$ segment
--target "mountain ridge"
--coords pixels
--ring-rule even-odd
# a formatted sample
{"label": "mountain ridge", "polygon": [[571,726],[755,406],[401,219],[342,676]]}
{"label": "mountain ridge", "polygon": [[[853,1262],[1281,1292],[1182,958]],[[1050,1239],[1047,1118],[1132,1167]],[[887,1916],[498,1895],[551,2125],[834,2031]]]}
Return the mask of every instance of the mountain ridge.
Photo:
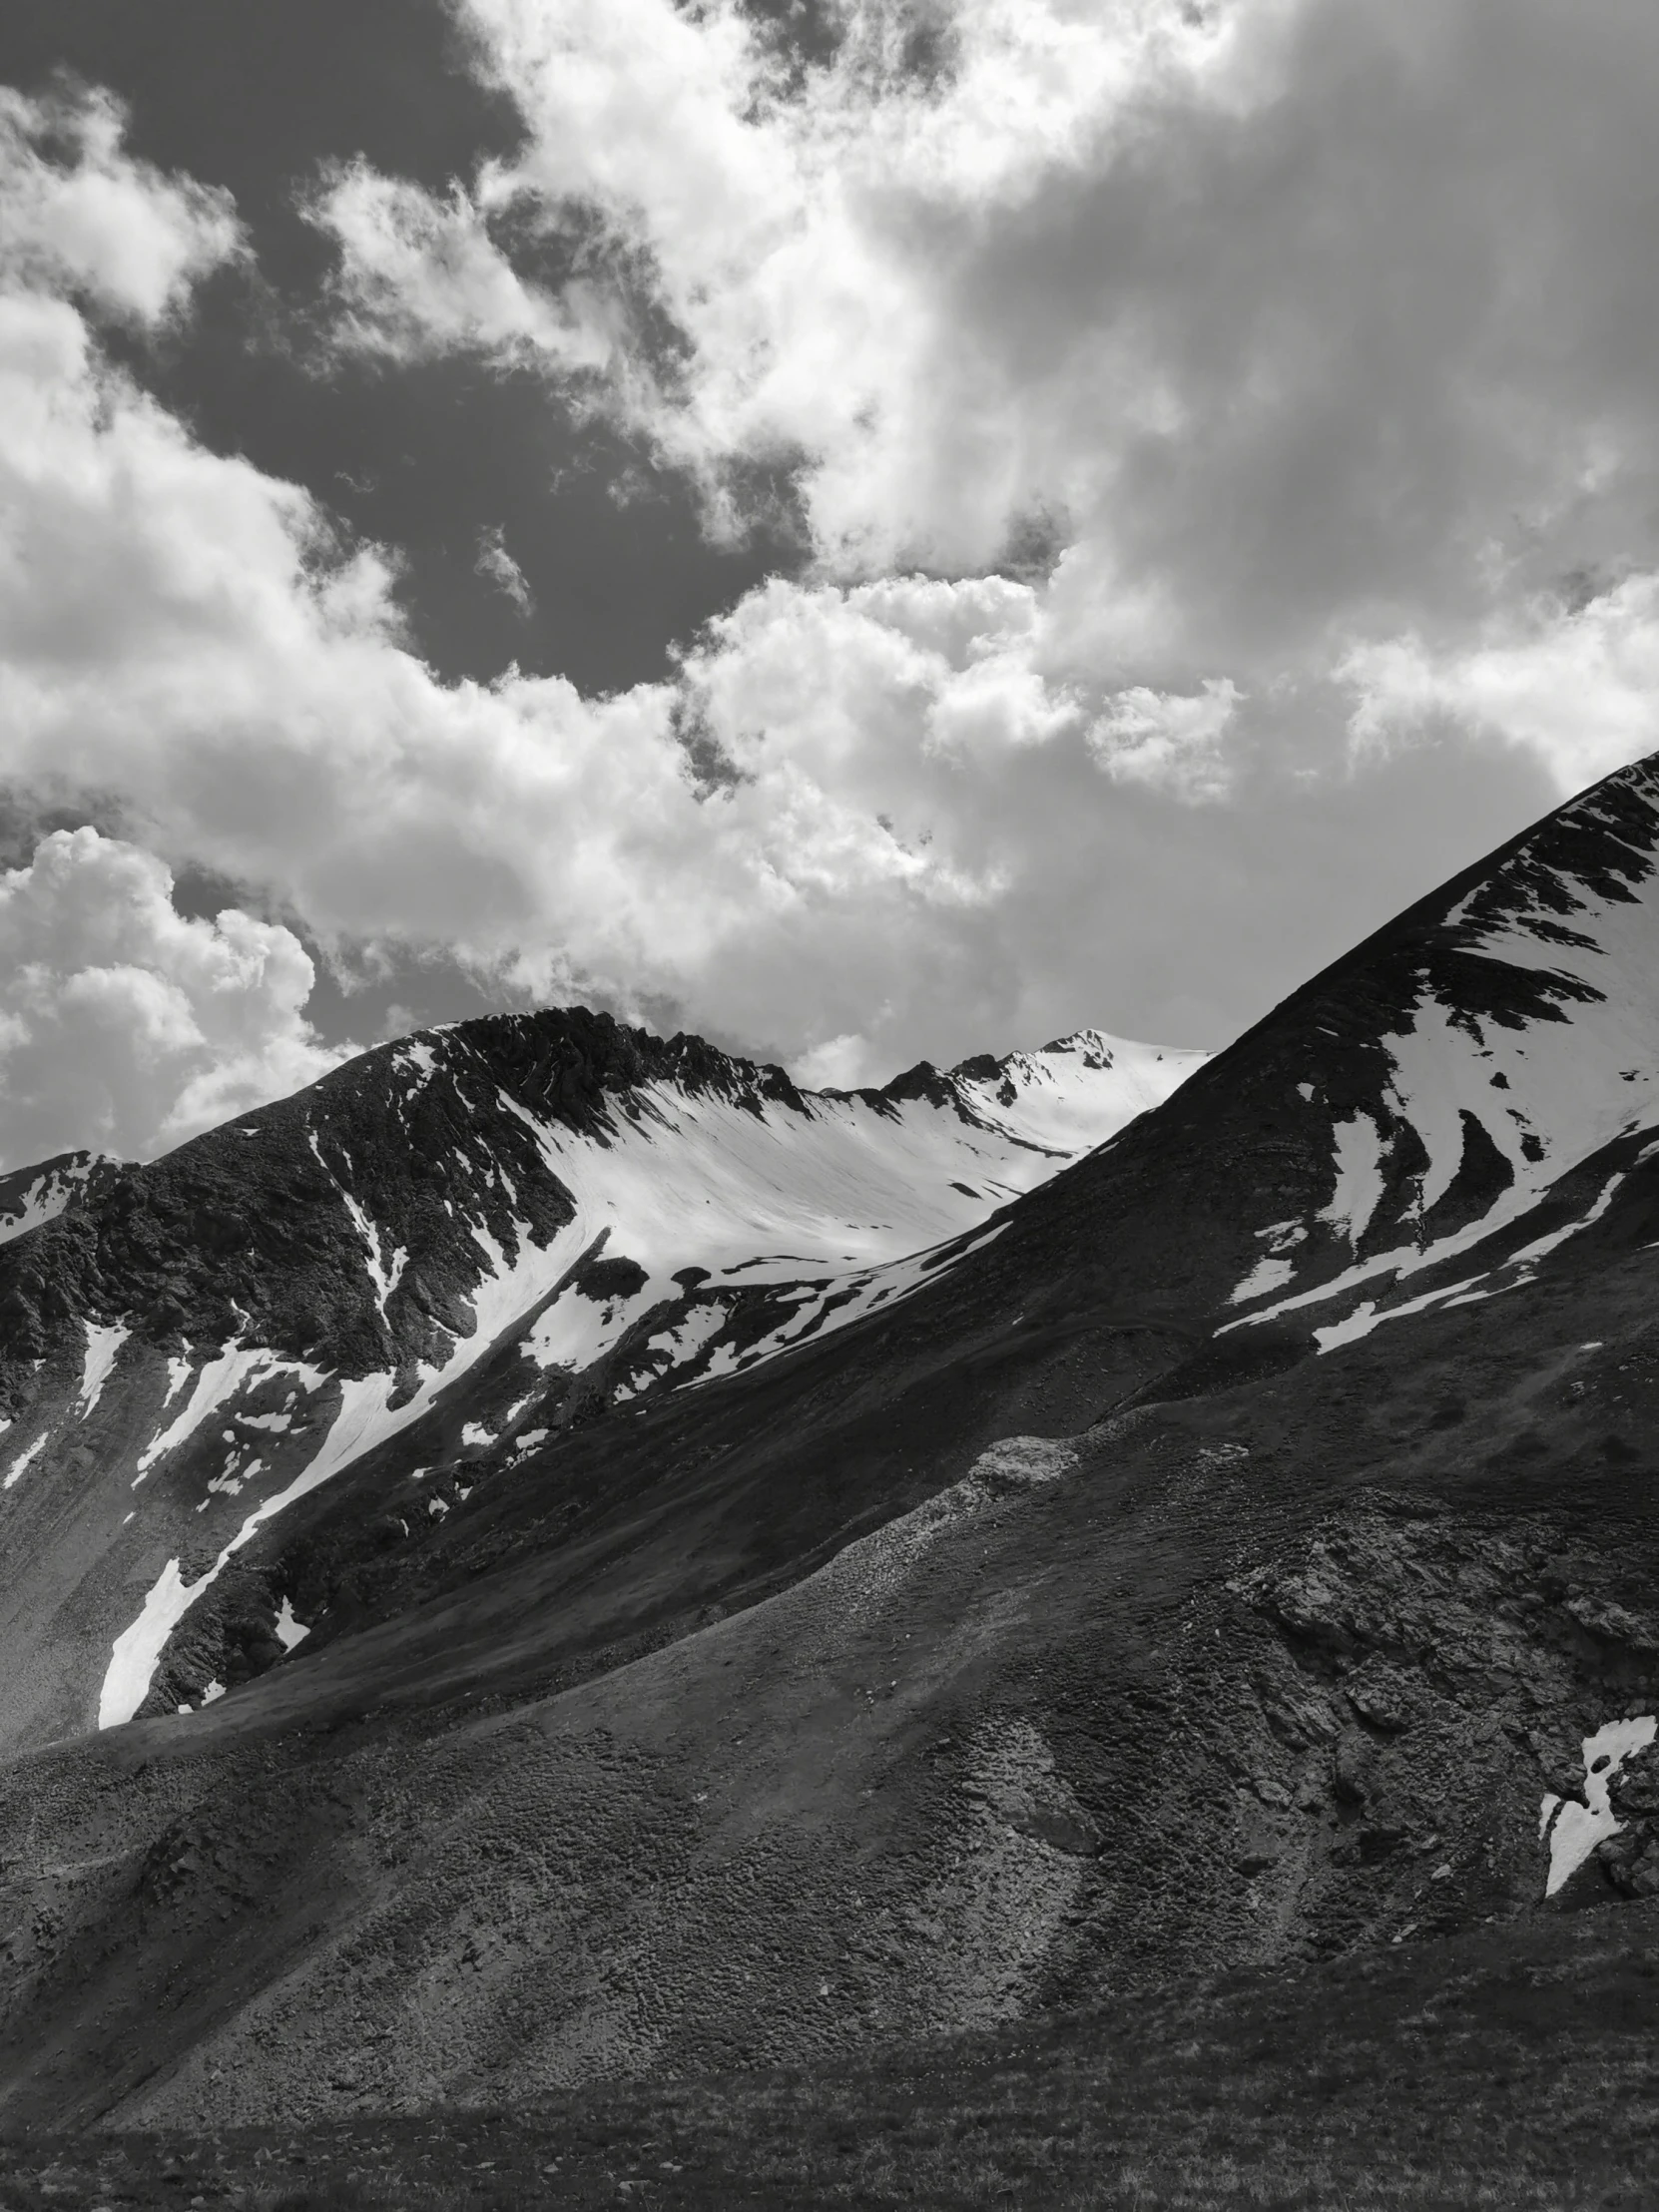
{"label": "mountain ridge", "polygon": [[[588,1419],[513,1421],[540,1313],[498,1331],[388,1428],[386,1365],[312,1391],[291,1375],[187,1362],[179,1398],[203,1417],[146,1470],[170,1512],[105,1570],[77,1552],[172,1408],[121,1397],[124,1363],[68,1319],[51,1387],[92,1410],[8,1492],[29,1571],[0,1585],[16,1672],[0,1831],[34,1839],[6,1871],[26,1935],[0,2018],[4,2110],[183,2125],[529,2098],[551,2085],[792,2062],[1133,1994],[1215,1966],[1273,1967],[1656,1894],[1659,1814],[1647,1721],[1659,1713],[1659,1333],[1653,1322],[1659,1199],[1653,1083],[1659,1076],[1659,769],[1647,761],[1585,794],[1348,954],[1119,1133],[923,1253],[811,1277],[776,1275],[713,1375],[687,1344],[665,1374],[697,1384],[621,1393],[652,1344],[650,1288],[602,1275],[581,1311],[607,1394]],[[154,1628],[137,1718],[92,1734],[88,1698],[108,1655],[88,1621]],[[599,1244],[600,1213],[563,1223],[571,1264],[675,1278],[649,1208]],[[321,1437],[362,1443],[222,1557],[217,1543]],[[314,1432],[253,1427],[275,1468],[238,1503],[207,1487],[242,1425],[309,1413]],[[925,1097],[862,1110],[884,1145],[917,1128],[992,1141]],[[739,1308],[749,1265],[732,1248],[674,1309]],[[351,1262],[357,1308],[400,1276],[378,1217]],[[726,1099],[672,1108],[688,1146],[726,1115],[747,1146],[770,1122]],[[614,1178],[666,1124],[658,1099],[594,1151]],[[522,1160],[566,1161],[582,1137],[502,1111]],[[21,1241],[44,1252],[88,1234],[67,1218]],[[875,1205],[841,1215],[869,1238],[898,1233]],[[505,1254],[503,1191],[477,1217]],[[349,1168],[325,1131],[309,1175]]]}
{"label": "mountain ridge", "polygon": [[[67,1452],[102,1493],[110,1565],[92,1555],[94,1580],[139,1551],[154,1558],[143,1612],[113,1628],[98,1713],[113,1726],[146,1702],[165,1642],[189,1608],[276,1515],[380,1443],[416,1423],[484,1358],[517,1348],[509,1393],[459,1422],[466,1454],[506,1458],[607,1407],[753,1365],[908,1292],[956,1257],[998,1205],[1186,1073],[1197,1057],[1081,1032],[1046,1049],[942,1075],[922,1064],[882,1091],[802,1093],[781,1070],[731,1058],[695,1038],[658,1039],[581,1008],[474,1021],[388,1045],[142,1168],[100,1164],[65,1192],[56,1212],[0,1251],[0,1397],[12,1520]],[[274,1617],[247,1648],[274,1659]],[[158,1529],[173,1535],[165,1554],[144,1553]],[[126,1458],[127,1498],[107,1479]],[[84,1553],[90,1519],[68,1546]]]}

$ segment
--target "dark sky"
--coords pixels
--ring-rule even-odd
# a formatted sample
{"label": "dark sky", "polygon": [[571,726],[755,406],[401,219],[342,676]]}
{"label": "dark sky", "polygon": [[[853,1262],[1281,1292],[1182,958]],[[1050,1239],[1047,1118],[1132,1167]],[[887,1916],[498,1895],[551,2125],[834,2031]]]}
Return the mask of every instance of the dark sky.
{"label": "dark sky", "polygon": [[[244,454],[268,474],[304,484],[354,531],[397,549],[413,646],[442,677],[487,680],[515,660],[527,675],[563,675],[588,694],[666,675],[672,649],[766,574],[799,566],[799,546],[761,531],[739,551],[709,544],[686,486],[603,424],[576,425],[543,380],[456,358],[387,370],[373,361],[315,363],[314,320],[331,254],[296,204],[326,165],[359,158],[436,192],[518,141],[514,109],[478,82],[447,14],[432,0],[12,0],[0,13],[0,81],[34,92],[65,71],[115,91],[130,107],[129,147],[136,156],[230,190],[250,235],[255,267],[218,273],[201,288],[192,321],[143,355],[143,381],[215,450]],[[527,616],[476,568],[482,533],[495,531],[523,572],[535,605]]]}

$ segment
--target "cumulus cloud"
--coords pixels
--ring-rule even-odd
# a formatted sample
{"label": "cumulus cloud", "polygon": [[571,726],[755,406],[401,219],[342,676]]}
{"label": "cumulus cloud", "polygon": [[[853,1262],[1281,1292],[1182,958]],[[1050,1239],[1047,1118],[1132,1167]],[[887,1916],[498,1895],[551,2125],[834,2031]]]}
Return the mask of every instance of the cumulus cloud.
{"label": "cumulus cloud", "polygon": [[1235,716],[1240,694],[1230,679],[1208,682],[1199,693],[1188,696],[1161,694],[1141,685],[1122,692],[1089,730],[1089,743],[1105,772],[1113,778],[1163,786],[1190,798],[1220,799],[1229,787],[1228,765],[1219,747]]}
{"label": "cumulus cloud", "polygon": [[312,964],[293,932],[230,908],[211,921],[183,918],[173,905],[171,873],[155,857],[89,828],[47,835],[28,866],[0,873],[0,1164],[13,1167],[83,1145],[128,1157],[149,1157],[231,1116],[312,1081],[342,1056],[321,1048],[301,1012],[315,979]]}
{"label": "cumulus cloud", "polygon": [[240,250],[241,236],[229,195],[186,180],[167,179],[122,149],[123,115],[111,98],[95,91],[58,99],[31,99],[0,85],[0,201],[6,213],[0,232],[0,279],[10,284],[72,288],[118,318],[154,327],[184,306],[197,279]]}
{"label": "cumulus cloud", "polygon": [[1547,605],[1501,625],[1478,643],[1436,651],[1416,633],[1355,648],[1339,672],[1358,694],[1350,725],[1362,745],[1395,742],[1439,718],[1488,732],[1543,758],[1562,791],[1572,791],[1659,745],[1659,576],[1636,575],[1576,608]]}
{"label": "cumulus cloud", "polygon": [[[1570,565],[1658,566],[1659,404],[1648,368],[1659,333],[1659,281],[1648,247],[1647,122],[1659,83],[1659,16],[1623,0],[1593,0],[1567,17],[1548,0],[1242,0],[1210,12],[1168,3],[1081,10],[1068,0],[952,0],[922,14],[885,0],[848,0],[830,59],[786,73],[764,24],[731,0],[688,11],[663,0],[455,0],[491,74],[519,103],[527,144],[432,210],[526,297],[507,324],[422,307],[458,248],[422,254],[388,289],[388,240],[415,238],[409,207],[365,230],[360,176],[317,201],[315,218],[335,234],[355,340],[538,358],[570,389],[569,344],[538,333],[612,284],[614,350],[596,387],[718,496],[737,463],[793,455],[816,551],[835,574],[864,577],[913,562],[956,574],[993,564],[1040,517],[1060,552],[1052,598],[1078,661],[1120,686],[1192,691],[1216,676],[1253,684],[1330,660],[1350,634],[1471,623]],[[558,243],[580,247],[580,277],[550,276]],[[669,343],[622,303],[644,286]],[[914,30],[936,27],[919,70]]]}
{"label": "cumulus cloud", "polygon": [[[675,679],[588,699],[557,678],[441,685],[404,634],[391,551],[344,539],[308,492],[207,447],[110,360],[92,310],[176,316],[197,274],[236,248],[230,211],[129,160],[101,102],[83,127],[25,130],[0,171],[0,229],[94,171],[137,226],[182,242],[141,287],[97,293],[93,250],[35,247],[0,266],[0,766],[42,804],[113,793],[133,840],[279,896],[324,946],[436,945],[522,990],[601,997],[846,1078],[1050,1036],[1085,1021],[1213,1043],[1307,962],[1309,884],[1338,943],[1464,856],[1470,821],[1508,831],[1540,799],[1541,724],[1469,743],[1480,774],[1416,773],[1375,745],[1360,763],[1367,838],[1333,837],[1350,764],[1322,784],[1308,765],[1343,740],[1350,697],[1442,682],[1539,566],[1604,559],[1619,511],[1636,534],[1645,380],[1574,444],[1567,404],[1508,407],[1510,472],[1482,427],[1493,381],[1449,368],[1481,467],[1443,466],[1413,407],[1428,392],[1373,288],[1386,266],[1368,211],[1382,142],[1366,100],[1428,134],[1420,165],[1449,184],[1440,95],[1470,66],[1453,9],[1436,55],[1426,14],[1249,4],[1218,30],[1129,9],[1108,41],[1092,11],[962,0],[930,75],[874,11],[851,9],[841,54],[799,95],[784,88],[735,9],[491,1],[492,51],[535,124],[527,154],[428,208],[358,173],[354,215],[331,189],[357,342],[474,346],[521,367],[527,345],[567,375],[605,379],[718,489],[726,462],[797,453],[818,565],[750,592],[684,651]],[[580,216],[595,312],[511,252]],[[1038,521],[1059,549],[1051,574],[1017,577],[974,565]],[[1437,253],[1425,200],[1394,277],[1408,291]],[[304,1055],[299,995],[269,1000],[270,1034]],[[1429,341],[1445,347],[1477,286],[1465,266]],[[153,1089],[141,1147],[194,1123]],[[376,223],[419,252],[363,277]],[[209,1056],[174,1095],[224,1101]],[[1531,268],[1518,271],[1508,313],[1534,329]],[[1494,522],[1498,488],[1525,500],[1521,539]],[[1461,3],[1490,32],[1495,100],[1508,22]],[[929,554],[932,574],[881,570],[906,545]],[[551,302],[545,327],[498,277]],[[1544,255],[1546,296],[1569,254]]]}

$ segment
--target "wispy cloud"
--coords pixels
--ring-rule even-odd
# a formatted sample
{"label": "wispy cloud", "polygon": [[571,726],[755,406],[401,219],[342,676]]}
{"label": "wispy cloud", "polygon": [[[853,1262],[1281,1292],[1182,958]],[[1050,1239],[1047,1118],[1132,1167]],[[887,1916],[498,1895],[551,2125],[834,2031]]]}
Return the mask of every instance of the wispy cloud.
{"label": "wispy cloud", "polygon": [[474,567],[477,573],[495,585],[517,608],[521,616],[527,619],[534,613],[534,598],[522,569],[506,547],[502,528],[495,526],[481,533]]}
{"label": "wispy cloud", "polygon": [[0,227],[0,277],[12,291],[39,298],[67,289],[110,316],[148,326],[160,325],[187,305],[197,279],[242,251],[242,237],[229,194],[186,180],[167,178],[123,149],[124,115],[113,100],[98,91],[34,100],[0,85],[0,183],[6,220]]}

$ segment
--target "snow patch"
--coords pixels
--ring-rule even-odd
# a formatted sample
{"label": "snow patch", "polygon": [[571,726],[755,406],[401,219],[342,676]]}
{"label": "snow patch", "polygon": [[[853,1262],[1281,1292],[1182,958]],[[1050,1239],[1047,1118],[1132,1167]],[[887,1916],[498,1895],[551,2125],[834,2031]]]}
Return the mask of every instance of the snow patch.
{"label": "snow patch", "polygon": [[1345,1320],[1313,1332],[1321,1354],[1362,1339],[1382,1323],[1431,1310],[1441,1305],[1450,1306],[1468,1303],[1491,1294],[1473,1287],[1480,1279],[1474,1278],[1441,1290],[1432,1291],[1385,1310],[1379,1310],[1375,1301],[1365,1301]]}
{"label": "snow patch", "polygon": [[275,1625],[275,1632],[285,1653],[292,1650],[310,1633],[310,1625],[301,1623],[295,1617],[290,1598],[283,1596]]}
{"label": "snow patch", "polygon": [[1550,1861],[1545,1896],[1554,1896],[1601,1841],[1620,1832],[1623,1825],[1611,1811],[1609,1786],[1629,1757],[1653,1744],[1656,1733],[1655,1715],[1612,1721],[1581,1742],[1585,1778],[1584,1803],[1545,1795],[1540,1812],[1540,1840],[1547,1836]]}
{"label": "snow patch", "polygon": [[1529,1278],[1535,1271],[1537,1262],[1600,1219],[1605,1213],[1616,1191],[1624,1180],[1622,1173],[1615,1173],[1608,1181],[1584,1216],[1560,1229],[1540,1237],[1514,1253],[1504,1265],[1523,1272]]}
{"label": "snow patch", "polygon": [[[729,1309],[723,1301],[713,1301],[694,1306],[671,1327],[654,1333],[634,1356],[636,1380],[620,1384],[615,1394],[618,1403],[640,1393],[653,1382],[679,1368],[688,1367],[729,1322]],[[676,1387],[686,1386],[684,1378]]]}
{"label": "snow patch", "polygon": [[67,1208],[77,1188],[87,1180],[100,1156],[85,1155],[39,1174],[22,1193],[21,1202],[0,1217],[0,1245],[9,1242],[56,1218]]}
{"label": "snow patch", "polygon": [[127,1324],[103,1326],[88,1322],[86,1326],[87,1338],[77,1413],[83,1420],[94,1410],[122,1346],[132,1334]]}
{"label": "snow patch", "polygon": [[1380,1126],[1372,1116],[1362,1111],[1351,1120],[1334,1126],[1337,1183],[1333,1198],[1316,1218],[1329,1226],[1357,1247],[1382,1201],[1384,1189],[1382,1170],[1383,1142]]}
{"label": "snow patch", "polygon": [[365,1266],[374,1286],[378,1308],[384,1318],[387,1301],[395,1289],[407,1262],[408,1255],[404,1247],[393,1247],[389,1262],[383,1256],[380,1235],[359,1202],[336,1181],[336,1188],[364,1248]]}
{"label": "snow patch", "polygon": [[1227,1304],[1238,1305],[1280,1289],[1295,1278],[1295,1261],[1290,1255],[1306,1241],[1307,1230],[1295,1219],[1273,1224],[1255,1234],[1267,1250],[1229,1296]]}
{"label": "snow patch", "polygon": [[0,1487],[11,1489],[49,1441],[49,1431],[43,1431],[12,1464]]}
{"label": "snow patch", "polygon": [[307,1130],[309,1144],[317,1163],[332,1184],[357,1234],[364,1251],[365,1266],[375,1291],[378,1307],[383,1319],[386,1303],[408,1259],[402,1247],[394,1248],[389,1264],[384,1258],[379,1233],[356,1198],[342,1183],[323,1155],[315,1130]]}
{"label": "snow patch", "polygon": [[181,1445],[250,1380],[279,1368],[276,1356],[263,1347],[247,1347],[233,1339],[197,1373],[195,1384],[182,1410],[169,1425],[155,1436],[138,1457],[136,1481],[141,1481],[158,1459]]}
{"label": "snow patch", "polygon": [[655,1302],[650,1282],[634,1296],[597,1303],[568,1286],[538,1318],[521,1344],[521,1355],[534,1361],[539,1368],[575,1371],[595,1363],[624,1333],[638,1308],[642,1312]]}
{"label": "snow patch", "polygon": [[117,1637],[101,1691],[98,1726],[101,1730],[130,1721],[148,1694],[154,1672],[169,1635],[183,1617],[199,1587],[184,1583],[179,1558],[172,1558],[149,1591],[138,1619]]}
{"label": "snow patch", "polygon": [[1227,1304],[1240,1305],[1260,1296],[1265,1296],[1284,1287],[1294,1280],[1296,1269],[1294,1258],[1265,1254],[1229,1295]]}

